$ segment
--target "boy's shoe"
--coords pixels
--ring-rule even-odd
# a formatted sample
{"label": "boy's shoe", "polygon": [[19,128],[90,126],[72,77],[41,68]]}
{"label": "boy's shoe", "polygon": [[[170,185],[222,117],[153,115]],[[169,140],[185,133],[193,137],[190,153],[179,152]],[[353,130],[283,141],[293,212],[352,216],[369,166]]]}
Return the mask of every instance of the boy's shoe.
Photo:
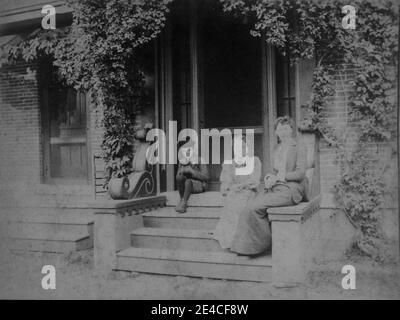
{"label": "boy's shoe", "polygon": [[175,211],[179,213],[185,213],[187,208],[187,206],[186,201],[182,200],[181,200],[177,206],[176,205]]}

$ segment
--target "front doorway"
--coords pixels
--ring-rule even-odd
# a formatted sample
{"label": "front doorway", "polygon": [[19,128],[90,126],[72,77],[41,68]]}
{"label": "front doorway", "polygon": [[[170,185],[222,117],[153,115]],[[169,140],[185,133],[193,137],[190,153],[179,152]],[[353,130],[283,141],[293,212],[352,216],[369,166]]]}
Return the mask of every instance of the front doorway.
{"label": "front doorway", "polygon": [[[158,70],[158,101],[157,110],[159,127],[168,132],[168,120],[177,120],[178,131],[184,128],[194,128],[200,134],[199,129],[242,129],[243,134],[246,129],[254,129],[254,154],[261,159],[264,174],[270,170],[270,160],[275,141],[273,130],[273,123],[277,116],[290,115],[296,119],[296,107],[294,67],[289,65],[287,58],[281,57],[275,49],[266,45],[262,38],[253,37],[250,33],[251,26],[241,19],[224,13],[220,2],[213,0],[191,1],[175,0],[173,4],[166,28],[157,43],[158,47],[156,63]],[[160,172],[160,191],[175,191],[175,165],[162,165]],[[209,164],[211,179],[210,190],[215,191],[219,190],[219,178],[222,166]],[[224,158],[222,142],[220,158]]]}
{"label": "front doorway", "polygon": [[[262,52],[260,39],[251,36],[249,26],[239,19],[223,13],[218,2],[204,1],[199,7],[198,11],[200,23],[199,32],[201,47],[201,64],[202,90],[203,104],[200,110],[203,127],[209,129],[216,128],[221,130],[225,128],[234,129],[242,129],[243,134],[247,128],[255,130],[254,145],[254,154],[263,162],[263,148],[265,144],[263,140],[264,129],[263,125],[262,78]],[[222,167],[221,165],[209,165],[211,180],[210,186],[211,190],[219,190],[219,178]],[[221,159],[223,159],[223,150],[221,150]]]}

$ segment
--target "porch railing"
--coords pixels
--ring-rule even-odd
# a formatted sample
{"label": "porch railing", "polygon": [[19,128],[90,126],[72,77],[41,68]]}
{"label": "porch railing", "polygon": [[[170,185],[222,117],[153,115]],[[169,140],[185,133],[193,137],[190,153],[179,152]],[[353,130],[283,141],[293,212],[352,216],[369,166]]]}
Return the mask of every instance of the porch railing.
{"label": "porch railing", "polygon": [[[104,173],[104,164],[100,155],[94,155],[93,158],[93,185],[94,197],[95,199],[100,196],[104,196],[107,194],[107,190],[104,187],[105,178]],[[99,160],[101,160],[102,165],[100,165]]]}

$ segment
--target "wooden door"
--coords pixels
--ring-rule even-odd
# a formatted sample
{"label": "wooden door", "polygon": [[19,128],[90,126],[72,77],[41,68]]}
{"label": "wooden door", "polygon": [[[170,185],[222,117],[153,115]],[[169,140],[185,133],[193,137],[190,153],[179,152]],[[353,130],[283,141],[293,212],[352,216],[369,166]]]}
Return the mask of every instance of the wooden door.
{"label": "wooden door", "polygon": [[89,174],[88,139],[87,135],[88,131],[88,114],[86,98],[86,93],[78,92],[70,88],[52,88],[45,88],[43,94],[43,126],[45,138],[44,141],[44,171],[46,182],[61,183],[87,184],[89,181]]}

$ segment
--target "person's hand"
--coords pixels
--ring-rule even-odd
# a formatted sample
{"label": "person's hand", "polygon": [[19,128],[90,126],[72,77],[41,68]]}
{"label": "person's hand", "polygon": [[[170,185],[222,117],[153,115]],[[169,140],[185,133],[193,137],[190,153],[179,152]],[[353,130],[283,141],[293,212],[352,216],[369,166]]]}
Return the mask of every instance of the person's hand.
{"label": "person's hand", "polygon": [[272,188],[276,183],[278,179],[277,178],[275,175],[269,174],[271,175],[266,175],[264,179],[265,188],[268,189]]}
{"label": "person's hand", "polygon": [[227,196],[227,194],[229,190],[229,186],[226,184],[221,184],[220,191],[223,197],[224,195],[224,197]]}
{"label": "person's hand", "polygon": [[287,181],[285,180],[286,172],[284,171],[279,171],[277,175],[277,180],[280,181]]}
{"label": "person's hand", "polygon": [[269,173],[265,175],[264,179],[264,183],[265,187],[267,187],[267,183],[268,179],[274,174],[272,174]]}
{"label": "person's hand", "polygon": [[246,184],[244,183],[235,183],[231,185],[231,187],[232,191],[237,192],[239,192],[245,189],[246,189]]}

